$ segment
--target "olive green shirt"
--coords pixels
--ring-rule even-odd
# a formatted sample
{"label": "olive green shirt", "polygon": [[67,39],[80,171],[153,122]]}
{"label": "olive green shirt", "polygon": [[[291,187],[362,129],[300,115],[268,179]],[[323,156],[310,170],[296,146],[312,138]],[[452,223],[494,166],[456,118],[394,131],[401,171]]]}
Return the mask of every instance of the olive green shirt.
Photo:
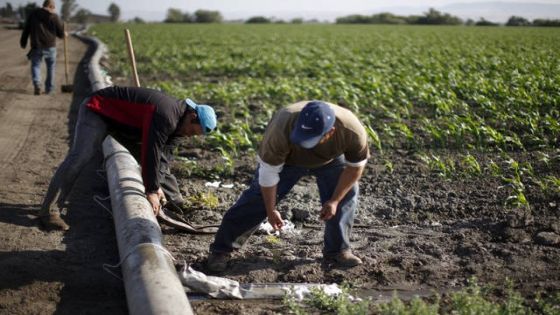
{"label": "olive green shirt", "polygon": [[258,155],[263,162],[273,166],[283,164],[312,168],[323,166],[339,156],[344,155],[346,162],[353,164],[363,162],[369,157],[369,150],[367,140],[367,134],[363,126],[355,115],[349,110],[334,104],[326,103],[333,108],[336,117],[334,134],[329,140],[310,149],[306,149],[290,142],[290,134],[298,118],[300,112],[309,101],[302,101],[283,108],[274,115],[268,125],[259,148]]}

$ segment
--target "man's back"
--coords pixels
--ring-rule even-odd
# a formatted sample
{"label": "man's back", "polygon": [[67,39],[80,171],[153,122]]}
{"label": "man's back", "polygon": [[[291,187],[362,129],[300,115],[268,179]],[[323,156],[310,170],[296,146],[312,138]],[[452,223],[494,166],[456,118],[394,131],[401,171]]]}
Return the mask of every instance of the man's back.
{"label": "man's back", "polygon": [[27,20],[20,40],[20,44],[23,48],[26,46],[28,37],[30,37],[31,47],[33,49],[41,49],[55,47],[56,45],[56,37],[63,38],[64,32],[62,25],[57,15],[43,8],[40,8],[33,11],[29,16]]}

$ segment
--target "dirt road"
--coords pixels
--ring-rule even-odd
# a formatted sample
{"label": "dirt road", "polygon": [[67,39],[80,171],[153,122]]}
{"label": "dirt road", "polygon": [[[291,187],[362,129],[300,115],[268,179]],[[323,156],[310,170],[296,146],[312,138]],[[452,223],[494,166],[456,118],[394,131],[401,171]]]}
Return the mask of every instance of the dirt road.
{"label": "dirt road", "polygon": [[[37,228],[35,215],[53,172],[68,150],[71,129],[75,118],[77,102],[88,92],[83,68],[80,63],[88,47],[76,38],[69,38],[70,80],[75,79],[75,95],[60,93],[60,86],[65,83],[62,43],[58,45],[56,81],[57,86],[56,95],[33,95],[29,63],[25,57],[26,51],[19,47],[20,31],[1,27],[0,32],[0,144],[0,314],[54,314],[103,313],[118,314],[127,313],[122,283],[102,270],[102,263],[115,263],[118,258],[111,218],[90,201],[92,189],[105,189],[102,181],[96,186],[95,175],[91,175],[92,169],[86,170],[85,179],[78,184],[68,205],[68,219],[73,229],[65,234],[61,232],[46,233]],[[46,71],[43,65],[43,79]]]}

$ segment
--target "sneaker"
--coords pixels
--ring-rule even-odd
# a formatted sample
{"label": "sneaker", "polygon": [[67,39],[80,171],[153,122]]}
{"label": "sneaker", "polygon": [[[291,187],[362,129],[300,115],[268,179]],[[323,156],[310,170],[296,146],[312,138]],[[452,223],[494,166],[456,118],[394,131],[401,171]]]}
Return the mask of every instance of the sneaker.
{"label": "sneaker", "polygon": [[41,89],[39,87],[35,87],[34,90],[34,95],[40,95],[41,93]]}
{"label": "sneaker", "polygon": [[231,257],[231,254],[227,253],[210,253],[207,259],[207,269],[212,272],[223,272],[227,267],[227,265]]}
{"label": "sneaker", "polygon": [[332,254],[324,255],[325,259],[333,261],[339,265],[345,267],[354,267],[358,265],[362,264],[362,260],[358,257],[353,254],[351,250],[344,250],[338,253],[334,254]]}
{"label": "sneaker", "polygon": [[45,215],[39,216],[39,220],[40,226],[44,229],[49,231],[52,230],[60,230],[65,231],[69,230],[69,226],[60,216],[60,214],[49,214]]}

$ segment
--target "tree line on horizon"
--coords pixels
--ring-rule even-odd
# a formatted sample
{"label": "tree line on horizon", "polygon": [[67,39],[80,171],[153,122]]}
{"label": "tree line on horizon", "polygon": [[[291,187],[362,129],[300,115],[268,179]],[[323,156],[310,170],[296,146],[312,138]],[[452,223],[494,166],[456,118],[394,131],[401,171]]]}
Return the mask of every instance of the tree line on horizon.
{"label": "tree line on horizon", "polygon": [[[488,26],[497,26],[501,24],[489,21],[481,17],[479,21],[475,21],[471,19],[464,21],[460,18],[447,13],[443,13],[431,7],[424,15],[419,15],[401,16],[386,12],[370,15],[352,15],[341,17],[336,19],[336,24],[390,24],[435,25],[465,25]],[[507,26],[560,26],[560,20],[542,19],[534,19],[532,22],[525,18],[517,16],[511,16],[504,25]]]}
{"label": "tree line on horizon", "polygon": [[[383,24],[398,25],[402,24],[417,25],[455,25],[496,26],[501,25],[482,18],[477,21],[470,19],[464,21],[459,17],[431,8],[422,15],[416,15],[402,16],[387,12],[370,15],[361,15],[357,14],[340,17],[336,19],[335,24]],[[185,12],[176,8],[169,8],[164,23],[221,23],[225,20],[219,11],[205,10],[198,10],[193,13]],[[65,21],[81,23],[87,22],[89,17],[93,15],[89,10],[78,7],[76,0],[62,0],[60,11],[61,18]],[[0,16],[4,18],[15,18],[23,21],[30,12],[39,7],[34,3],[30,2],[25,5],[21,5],[15,8],[8,2],[4,7],[0,7]],[[527,26],[560,27],[560,19],[535,19],[531,21],[521,16],[511,16],[504,26]],[[317,19],[305,20],[301,18],[297,18],[287,21],[261,16],[254,16],[240,22],[251,24],[286,23],[296,24],[309,23],[320,23]],[[108,20],[114,22],[119,21],[121,11],[118,5],[111,3],[107,10],[109,14]],[[136,17],[129,22],[144,23],[143,19]]]}

